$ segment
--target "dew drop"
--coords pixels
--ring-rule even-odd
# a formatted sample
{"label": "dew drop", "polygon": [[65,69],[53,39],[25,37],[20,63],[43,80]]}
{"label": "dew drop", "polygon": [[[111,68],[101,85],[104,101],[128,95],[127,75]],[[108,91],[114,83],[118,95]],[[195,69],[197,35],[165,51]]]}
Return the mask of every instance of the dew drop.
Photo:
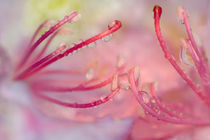
{"label": "dew drop", "polygon": [[86,74],[86,80],[88,80],[88,81],[92,79],[93,79],[94,75],[94,69],[90,68]]}
{"label": "dew drop", "polygon": [[76,44],[79,44],[83,42],[83,40],[81,39],[77,41]]}
{"label": "dew drop", "polygon": [[109,35],[102,38],[103,41],[106,42],[110,41],[112,37],[112,34]]}
{"label": "dew drop", "polygon": [[140,69],[137,65],[134,69],[134,76],[136,82],[139,78],[140,74]]}
{"label": "dew drop", "polygon": [[112,21],[112,22],[108,24],[108,28],[111,28],[115,26],[116,22],[114,21]]}
{"label": "dew drop", "polygon": [[114,90],[118,88],[119,81],[118,76],[119,75],[114,75],[112,80],[111,89]]}
{"label": "dew drop", "polygon": [[87,48],[87,45],[86,45],[81,48]]}
{"label": "dew drop", "polygon": [[130,86],[131,85],[120,85],[121,88],[125,90],[129,90]]}
{"label": "dew drop", "polygon": [[81,19],[81,14],[79,14],[75,16],[71,21],[71,23],[74,23]]}
{"label": "dew drop", "polygon": [[189,56],[187,56],[187,51],[185,47],[181,47],[179,53],[179,58],[181,62],[187,65],[193,66],[193,63],[190,62]]}
{"label": "dew drop", "polygon": [[118,55],[117,58],[117,68],[121,68],[125,63],[125,59],[122,55]]}
{"label": "dew drop", "polygon": [[180,19],[177,21],[181,24],[186,24],[183,22],[185,21]]}
{"label": "dew drop", "polygon": [[184,12],[184,8],[182,6],[178,6],[176,9],[177,14],[179,19],[179,23],[184,23],[184,18],[183,14]]}
{"label": "dew drop", "polygon": [[106,99],[102,97],[99,99],[103,102],[107,101],[106,100]]}
{"label": "dew drop", "polygon": [[154,99],[151,99],[150,102],[154,104],[155,103],[156,103]]}
{"label": "dew drop", "polygon": [[151,96],[146,92],[142,91],[141,94],[142,92],[142,97],[145,103],[149,103]]}
{"label": "dew drop", "polygon": [[94,42],[87,45],[89,46],[87,47],[91,48],[95,48],[96,46],[96,42]]}
{"label": "dew drop", "polygon": [[73,43],[71,45],[70,43],[70,48],[72,48],[77,44]]}

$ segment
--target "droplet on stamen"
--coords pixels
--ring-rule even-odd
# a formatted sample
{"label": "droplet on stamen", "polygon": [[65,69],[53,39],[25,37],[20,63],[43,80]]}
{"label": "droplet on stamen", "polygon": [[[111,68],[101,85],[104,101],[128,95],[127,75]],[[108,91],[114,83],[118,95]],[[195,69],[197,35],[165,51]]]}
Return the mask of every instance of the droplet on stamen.
{"label": "droplet on stamen", "polygon": [[141,67],[137,66],[134,68],[134,76],[136,82],[139,78],[140,74],[140,68]]}
{"label": "droplet on stamen", "polygon": [[55,55],[61,53],[63,53],[66,49],[67,47],[65,43],[60,43],[59,47],[57,48],[54,54]]}
{"label": "droplet on stamen", "polygon": [[97,44],[95,43],[97,42],[95,42],[88,44],[88,47],[91,48],[95,48]]}
{"label": "droplet on stamen", "polygon": [[74,43],[79,44],[83,42],[84,41],[81,39],[76,42]]}
{"label": "droplet on stamen", "polygon": [[79,14],[73,18],[73,19],[69,22],[74,23],[81,19],[81,14]]}
{"label": "droplet on stamen", "polygon": [[47,20],[45,24],[44,23],[44,27],[48,29],[55,25],[57,22],[54,20]]}
{"label": "droplet on stamen", "polygon": [[115,26],[116,22],[117,21],[113,21],[108,24],[108,28],[111,28]]}
{"label": "droplet on stamen", "polygon": [[77,44],[73,43],[72,44],[71,43],[69,47],[72,48]]}
{"label": "droplet on stamen", "polygon": [[130,89],[130,85],[120,85],[120,89],[121,88],[125,90],[129,90]]}
{"label": "droplet on stamen", "polygon": [[71,33],[71,31],[68,27],[62,26],[59,31],[58,34],[63,35],[67,35]]}
{"label": "droplet on stamen", "polygon": [[193,64],[190,60],[190,58],[187,54],[187,45],[185,40],[183,38],[181,41],[182,45],[179,52],[179,58],[181,62],[188,65],[193,66]]}
{"label": "droplet on stamen", "polygon": [[177,9],[176,9],[179,20],[180,25],[181,24],[184,24],[184,14],[183,16],[184,12],[184,8],[182,6],[178,6]]}
{"label": "droplet on stamen", "polygon": [[143,91],[140,93],[142,93],[142,97],[144,102],[147,103],[149,103],[151,98],[151,97],[147,92]]}
{"label": "droplet on stamen", "polygon": [[118,55],[117,58],[117,68],[121,68],[125,63],[125,59],[122,55]]}
{"label": "droplet on stamen", "polygon": [[119,82],[118,75],[114,75],[112,80],[111,89],[114,90],[118,88]]}
{"label": "droplet on stamen", "polygon": [[110,41],[112,37],[112,34],[109,35],[102,38],[103,41],[106,42]]}
{"label": "droplet on stamen", "polygon": [[90,68],[90,70],[89,68],[86,74],[86,80],[88,81],[93,79],[94,75],[94,69]]}

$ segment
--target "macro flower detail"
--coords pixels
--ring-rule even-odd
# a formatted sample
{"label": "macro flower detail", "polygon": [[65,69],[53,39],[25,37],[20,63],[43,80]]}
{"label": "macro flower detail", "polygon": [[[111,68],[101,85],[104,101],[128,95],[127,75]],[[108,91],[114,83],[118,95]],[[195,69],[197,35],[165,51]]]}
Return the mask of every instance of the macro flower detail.
{"label": "macro flower detail", "polygon": [[[93,137],[98,135],[98,139],[107,134],[105,138],[116,139],[169,139],[196,130],[208,129],[210,124],[209,116],[210,98],[210,71],[205,50],[192,31],[187,11],[182,7],[178,7],[177,10],[180,26],[185,27],[187,35],[181,39],[179,48],[172,48],[176,45],[168,43],[164,38],[164,33],[160,24],[160,18],[164,12],[160,6],[156,5],[153,9],[153,16],[155,33],[151,32],[134,24],[129,28],[125,20],[125,26],[121,31],[117,32],[122,26],[120,21],[114,20],[108,25],[108,29],[85,40],[81,39],[67,43],[58,39],[58,43],[54,41],[61,35],[72,35],[72,30],[65,25],[69,23],[74,24],[79,20],[81,16],[78,12],[72,12],[59,21],[49,20],[44,21],[37,29],[29,41],[21,44],[21,48],[10,57],[8,57],[6,52],[0,46],[0,92],[1,99],[13,104],[18,105],[17,109],[23,117],[23,122],[27,124],[23,129],[28,129],[35,135],[35,139],[43,132],[47,135],[51,135],[53,131],[70,129],[72,137],[79,135],[92,127]],[[110,126],[117,130],[110,133]],[[61,129],[51,128],[61,125]],[[101,127],[104,134],[98,134],[100,130]],[[157,47],[157,39],[161,47]],[[76,131],[82,131],[77,135]],[[89,135],[89,131],[84,134]],[[51,48],[53,45],[58,47]],[[2,119],[5,116],[1,114]],[[53,136],[45,139],[51,139]],[[82,139],[87,136],[81,136]],[[161,54],[161,49],[164,57]]]}
{"label": "macro flower detail", "polygon": [[[191,28],[188,20],[188,16],[186,11],[183,7],[178,7],[178,14],[182,24],[185,24],[186,29],[189,39],[186,39],[182,40],[183,47],[188,51],[191,57],[194,64],[193,67],[197,68],[195,69],[197,70],[193,72],[198,72],[202,82],[200,83],[194,83],[193,81],[180,66],[175,58],[172,53],[170,53],[162,36],[160,25],[160,19],[162,12],[162,8],[159,6],[155,6],[153,10],[154,14],[154,22],[156,34],[165,57],[171,64],[178,73],[187,84],[198,96],[206,105],[208,108],[210,104],[209,95],[209,87],[210,89],[209,82],[210,81],[209,74],[209,70],[208,63],[205,57],[203,52],[204,52],[203,48],[199,49],[193,36]],[[153,83],[151,86],[151,93],[155,101],[159,107],[158,108],[162,110],[165,114],[165,115],[157,115],[160,114],[160,110],[157,112],[148,107],[144,105],[144,108],[152,115],[161,120],[168,122],[180,124],[202,125],[209,125],[210,122],[208,118],[203,114],[202,114],[204,118],[197,119],[200,114],[192,114],[189,116],[189,112],[187,113],[186,111],[186,113],[189,118],[187,118],[184,114],[186,109],[183,105],[183,108],[179,108],[182,114],[181,115],[174,114],[170,111],[169,110],[164,108],[158,100],[155,95],[155,91]],[[135,89],[135,85],[133,82],[133,89],[138,95],[138,91]],[[172,107],[170,110],[176,110],[178,109]],[[141,104],[142,100],[140,97],[139,101]],[[132,77],[130,77],[131,82],[132,81]],[[168,117],[166,117],[167,113]]]}

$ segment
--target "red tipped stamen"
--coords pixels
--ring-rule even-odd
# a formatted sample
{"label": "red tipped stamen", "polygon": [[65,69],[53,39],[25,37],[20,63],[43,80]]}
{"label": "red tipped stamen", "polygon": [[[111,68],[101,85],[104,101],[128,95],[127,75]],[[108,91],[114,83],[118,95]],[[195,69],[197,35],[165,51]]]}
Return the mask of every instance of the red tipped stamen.
{"label": "red tipped stamen", "polygon": [[93,101],[89,103],[79,104],[81,103],[71,103],[63,102],[58,100],[45,95],[41,94],[37,92],[36,91],[36,96],[37,96],[43,99],[59,105],[72,108],[89,108],[97,106],[103,104],[107,102],[114,97],[115,94],[119,92],[120,88],[119,87],[117,88],[116,89],[111,91],[107,96],[99,99],[95,101]]}
{"label": "red tipped stamen", "polygon": [[155,9],[157,9],[152,11],[154,11],[154,15],[156,15],[154,19],[155,29],[157,37],[159,41],[160,45],[162,49],[166,59],[168,59],[168,60],[175,69],[179,74],[186,82],[192,89],[204,102],[210,106],[210,102],[206,96],[204,96],[200,88],[199,88],[193,83],[191,79],[188,78],[188,77],[177,63],[173,56],[169,52],[166,46],[166,43],[163,38],[162,35],[160,27],[160,12],[159,8],[155,8],[159,6],[155,6],[154,10]]}
{"label": "red tipped stamen", "polygon": [[56,36],[60,30],[59,30],[54,33],[53,34],[46,43],[42,49],[39,53],[35,58],[34,61],[31,62],[33,62],[41,58],[44,54],[52,41]]}
{"label": "red tipped stamen", "polygon": [[160,18],[162,13],[162,8],[160,6],[156,5],[155,5],[153,9],[154,17],[155,18]]}
{"label": "red tipped stamen", "polygon": [[68,16],[67,16],[62,20],[58,22],[58,23],[53,26],[46,32],[31,46],[28,47],[30,47],[29,50],[22,59],[19,65],[18,66],[18,67],[22,67],[28,60],[32,53],[46,38],[58,29],[63,25],[69,22],[71,22],[71,20],[73,20],[78,14],[77,12],[73,12]]}
{"label": "red tipped stamen", "polygon": [[138,90],[138,87],[135,82],[134,70],[132,68],[129,72],[129,79],[131,90],[134,94],[134,95],[138,101],[139,103],[145,111],[146,112],[147,112],[151,115],[159,120],[160,120],[170,123],[177,124],[194,125],[209,125],[210,123],[210,121],[208,120],[203,120],[187,119],[178,119],[172,118],[163,114],[160,112],[159,113],[160,109],[158,112],[145,103],[143,97],[142,98],[143,92]]}
{"label": "red tipped stamen", "polygon": [[191,45],[187,46],[191,48],[191,54],[193,58],[193,55],[197,57],[198,57],[199,64],[197,64],[197,67],[196,67],[201,78],[205,89],[207,94],[210,96],[210,83],[209,85],[210,72],[207,65],[209,64],[204,61],[205,58],[201,55],[201,54],[199,50],[194,37],[192,31],[188,18],[188,15],[185,9],[183,8],[182,7],[181,14],[183,17],[184,22],[185,26],[189,39]]}
{"label": "red tipped stamen", "polygon": [[111,83],[112,82],[112,78],[112,77],[105,80],[102,82],[89,86],[81,85],[74,87],[60,87],[53,85],[44,84],[37,86],[38,89],[44,91],[60,92],[66,92],[81,91],[94,90],[100,88],[101,88]]}
{"label": "red tipped stamen", "polygon": [[116,20],[114,21],[113,22],[113,26],[108,28],[109,29],[85,41],[75,45],[74,47],[67,49],[64,51],[57,53],[52,53],[46,57],[45,57],[29,67],[15,78],[16,79],[23,79],[28,77],[44,68],[49,65],[59,60],[65,56],[68,56],[69,54],[74,52],[83,47],[107,36],[118,30],[121,26],[121,22]]}

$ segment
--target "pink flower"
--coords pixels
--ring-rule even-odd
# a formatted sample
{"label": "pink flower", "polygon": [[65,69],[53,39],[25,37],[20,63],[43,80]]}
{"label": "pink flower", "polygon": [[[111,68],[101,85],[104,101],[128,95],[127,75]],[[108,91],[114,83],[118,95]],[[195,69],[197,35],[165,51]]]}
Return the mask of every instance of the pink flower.
{"label": "pink flower", "polygon": [[[74,43],[60,43],[57,49],[50,53],[47,50],[52,40],[60,33],[70,33],[63,24],[76,22],[80,16],[77,12],[73,12],[62,20],[55,23],[54,21],[46,21],[38,27],[28,45],[24,44],[16,55],[20,55],[19,59],[14,55],[15,60],[10,60],[2,48],[0,51],[2,59],[1,68],[1,89],[3,98],[20,106],[23,117],[26,124],[23,130],[29,129],[35,137],[43,133],[51,133],[60,130],[66,134],[64,131],[71,129],[72,135],[75,139],[85,139],[73,134],[81,131],[86,134],[86,131],[93,127],[95,127],[90,131],[95,133],[92,137],[91,133],[89,139],[93,138],[102,139],[101,135],[97,136],[97,128],[102,125],[102,136],[107,135],[104,139],[121,139],[127,136],[128,139],[150,139],[186,138],[190,137],[189,134],[195,130],[199,130],[203,132],[205,138],[205,131],[208,131],[210,122],[209,118],[210,92],[208,63],[204,48],[197,43],[191,29],[188,19],[187,11],[183,8],[179,6],[178,13],[181,22],[185,25],[188,37],[182,40],[179,56],[175,48],[167,47],[166,42],[163,37],[160,26],[160,19],[162,12],[161,6],[155,6],[153,11],[154,13],[154,25],[157,38],[166,60],[165,60],[156,44],[156,38],[147,30],[143,28],[126,27],[121,34],[114,34],[121,26],[121,22],[117,20],[110,23],[107,30],[84,41],[80,40]],[[38,38],[39,31],[46,26],[50,28],[42,36]],[[72,120],[78,122],[91,122],[86,126],[78,127],[78,123],[72,122]],[[51,139],[55,136],[44,136],[43,139]],[[15,65],[13,69],[10,64],[13,62]],[[112,125],[114,132],[109,130]],[[45,115],[43,116],[36,112],[41,112]],[[115,124],[105,126],[110,122]],[[132,121],[134,121],[132,128],[130,128]],[[108,41],[114,36],[112,42]],[[44,44],[40,50],[37,48]],[[121,123],[114,122],[115,119]],[[60,123],[61,119],[65,123]],[[53,119],[53,123],[49,119]]]}

